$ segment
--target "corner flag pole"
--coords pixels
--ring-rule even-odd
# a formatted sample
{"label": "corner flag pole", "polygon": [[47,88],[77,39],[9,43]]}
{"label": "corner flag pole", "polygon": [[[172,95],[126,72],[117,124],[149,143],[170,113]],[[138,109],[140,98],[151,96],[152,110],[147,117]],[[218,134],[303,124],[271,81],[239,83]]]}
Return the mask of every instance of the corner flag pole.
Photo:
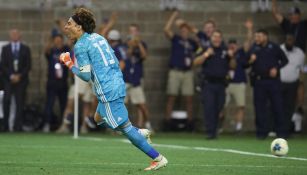
{"label": "corner flag pole", "polygon": [[78,104],[79,100],[79,90],[78,83],[79,85],[78,81],[81,81],[77,78],[76,74],[74,77],[75,83],[74,100],[74,134],[73,138],[76,139],[78,138],[78,123],[79,115],[78,117],[79,112],[78,110],[79,102]]}

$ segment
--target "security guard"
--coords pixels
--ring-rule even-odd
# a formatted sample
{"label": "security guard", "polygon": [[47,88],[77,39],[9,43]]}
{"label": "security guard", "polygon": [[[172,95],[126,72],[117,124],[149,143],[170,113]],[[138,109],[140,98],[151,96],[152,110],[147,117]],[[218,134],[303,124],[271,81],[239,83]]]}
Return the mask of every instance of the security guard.
{"label": "security guard", "polygon": [[282,106],[281,82],[280,79],[280,68],[286,65],[288,61],[284,53],[277,44],[273,43],[268,40],[268,32],[263,29],[259,29],[255,34],[255,42],[250,51],[250,58],[249,62],[252,66],[251,77],[252,84],[254,85],[254,101],[256,117],[256,135],[258,139],[265,139],[267,136],[269,131],[268,122],[268,106],[270,101],[270,106],[274,115],[277,135],[279,137],[287,137],[286,126],[283,113]]}
{"label": "security guard", "polygon": [[224,105],[225,99],[225,88],[227,84],[227,75],[230,69],[235,69],[236,63],[234,58],[234,54],[232,50],[227,50],[226,46],[223,43],[222,33],[217,30],[211,35],[211,46],[208,48],[199,56],[192,62],[194,66],[198,65],[202,65],[202,71],[204,79],[202,90],[202,98],[204,106],[205,125],[207,133],[207,139],[216,139],[217,135],[218,116]]}

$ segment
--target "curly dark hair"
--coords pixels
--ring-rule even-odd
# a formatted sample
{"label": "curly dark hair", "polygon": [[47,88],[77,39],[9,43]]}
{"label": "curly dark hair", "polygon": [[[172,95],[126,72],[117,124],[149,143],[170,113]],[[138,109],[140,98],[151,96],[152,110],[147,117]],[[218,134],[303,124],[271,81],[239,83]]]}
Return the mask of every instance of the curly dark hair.
{"label": "curly dark hair", "polygon": [[77,9],[76,9],[72,17],[77,24],[81,25],[83,30],[88,33],[93,33],[94,30],[96,26],[95,21],[95,19],[93,13],[89,10],[85,8],[79,8]]}

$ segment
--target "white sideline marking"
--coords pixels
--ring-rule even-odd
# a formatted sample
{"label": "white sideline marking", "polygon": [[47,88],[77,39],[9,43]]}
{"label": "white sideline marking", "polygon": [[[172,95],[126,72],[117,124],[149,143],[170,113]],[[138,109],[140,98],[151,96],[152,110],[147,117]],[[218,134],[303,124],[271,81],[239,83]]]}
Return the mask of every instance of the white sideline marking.
{"label": "white sideline marking", "polygon": [[[204,147],[192,147],[176,145],[160,144],[152,144],[153,146],[158,147],[168,148],[177,149],[183,149],[188,150],[186,149],[192,150],[207,151],[220,152],[224,152],[236,154],[246,155],[262,157],[276,158],[281,159],[296,160],[303,161],[307,161],[307,158],[291,157],[279,157],[269,154],[256,153],[244,151],[237,150],[231,149],[212,148]],[[80,139],[85,139],[95,141],[104,141],[107,140],[102,138],[86,137],[80,137]],[[126,143],[130,143],[130,141],[125,139],[120,139],[120,141]]]}

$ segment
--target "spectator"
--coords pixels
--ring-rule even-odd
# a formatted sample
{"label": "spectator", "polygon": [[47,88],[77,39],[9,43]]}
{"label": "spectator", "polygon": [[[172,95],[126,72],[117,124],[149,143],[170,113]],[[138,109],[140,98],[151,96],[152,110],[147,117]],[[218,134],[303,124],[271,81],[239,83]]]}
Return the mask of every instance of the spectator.
{"label": "spectator", "polygon": [[193,106],[194,84],[192,67],[193,55],[197,48],[196,42],[189,37],[191,29],[187,23],[183,23],[179,26],[180,32],[179,34],[174,33],[172,29],[172,25],[179,14],[177,11],[174,11],[168,20],[164,28],[164,32],[167,37],[172,43],[170,63],[169,64],[170,69],[168,74],[167,91],[168,98],[166,108],[166,119],[165,124],[168,125],[170,124],[171,113],[173,109],[174,104],[179,93],[185,98],[186,104],[186,108],[188,115],[188,120],[190,127],[193,122],[193,112],[192,114]]}
{"label": "spectator", "polygon": [[[295,38],[295,46],[301,48],[303,52],[306,52],[307,31],[307,19],[301,20],[301,12],[299,8],[298,7],[294,7],[290,8],[289,13],[289,17],[287,18],[285,17],[278,11],[277,6],[277,2],[276,0],[272,0],[272,9],[273,15],[275,19],[281,26],[285,34],[289,33],[293,34]],[[302,111],[303,113],[304,96],[304,92],[305,90],[303,81],[300,81],[297,93],[297,107],[298,111]]]}
{"label": "spectator", "polygon": [[118,15],[118,13],[116,12],[112,12],[111,17],[108,19],[104,19],[104,20],[99,29],[99,32],[98,33],[103,36],[106,37],[108,36],[108,32],[110,31],[117,21]]}
{"label": "spectator", "polygon": [[123,72],[125,67],[125,62],[127,59],[127,47],[126,45],[122,43],[121,36],[119,32],[120,31],[115,30],[111,30],[108,34],[108,40],[111,46],[114,51],[114,53],[118,60],[120,65],[120,68]]}
{"label": "spectator", "polygon": [[8,119],[10,115],[10,111],[11,97],[14,95],[16,103],[16,114],[14,124],[14,131],[22,131],[23,111],[25,101],[26,91],[29,79],[28,76],[31,66],[31,52],[28,46],[20,42],[21,37],[20,33],[18,29],[13,29],[9,31],[10,39],[10,43],[2,48],[0,69],[3,75],[4,81],[4,99],[3,103],[4,119],[4,126],[3,130],[8,132]]}
{"label": "spectator", "polygon": [[229,85],[226,90],[226,106],[228,105],[231,99],[231,96],[235,101],[236,106],[235,125],[235,131],[239,133],[242,129],[244,116],[245,114],[245,108],[246,84],[247,80],[245,70],[247,64],[248,58],[247,60],[248,51],[243,48],[238,48],[238,45],[236,39],[230,39],[228,42],[228,49],[233,51],[232,52],[234,53],[234,57],[236,60],[237,65],[235,70],[230,70],[229,75],[231,80],[230,81]]}
{"label": "spectator", "polygon": [[281,45],[281,48],[287,57],[289,61],[287,65],[281,69],[280,74],[282,85],[283,108],[287,126],[288,133],[291,129],[291,120],[293,113],[294,115],[296,100],[296,96],[299,83],[300,74],[303,68],[304,64],[304,60],[305,56],[303,51],[298,47],[294,46],[294,42],[295,38],[292,34],[287,34],[285,43]]}
{"label": "spectator", "polygon": [[210,19],[206,21],[205,20],[202,31],[198,29],[194,26],[190,25],[192,29],[192,32],[197,35],[197,37],[201,47],[204,48],[208,48],[210,45],[210,39],[213,33],[216,29],[216,24],[214,20]]}
{"label": "spectator", "polygon": [[143,76],[143,63],[147,58],[147,46],[145,42],[141,40],[139,26],[136,24],[131,24],[129,27],[129,38],[127,42],[127,59],[125,60],[124,77],[126,84],[127,93],[126,98],[126,102],[131,100],[132,104],[136,105],[138,113],[138,117],[137,126],[141,128],[145,127],[146,128],[152,130],[151,125],[149,118],[149,114],[146,102],[144,91],[142,87],[141,83]]}
{"label": "spectator", "polygon": [[[127,90],[126,103],[130,100],[133,104],[137,106],[138,110],[138,120],[137,122],[140,128],[145,126],[148,129],[152,129],[150,122],[148,118],[148,109],[147,109],[145,97],[143,89],[140,83],[133,83],[133,79],[137,79],[142,78],[141,74],[137,73],[134,69],[138,70],[137,69],[142,67],[142,65],[137,66],[139,61],[141,63],[144,59],[136,58],[141,56],[140,55],[141,48],[130,48],[132,47],[137,47],[132,44],[128,45],[128,46],[122,43],[121,38],[119,31],[115,30],[111,30],[108,35],[108,39],[111,46],[119,62],[120,67],[124,75],[126,83]],[[139,37],[139,32],[135,31],[134,25],[131,25],[129,31],[131,38]],[[146,50],[146,45],[143,41],[139,41],[142,43],[142,47]],[[131,56],[131,52],[128,58],[128,48],[132,53],[134,52],[134,56]],[[143,56],[148,55],[144,51]],[[140,51],[137,51],[134,49],[138,49]],[[134,72],[137,74],[133,76]],[[127,62],[127,67],[125,66]],[[132,85],[136,84],[137,86]],[[136,51],[132,51],[133,49]],[[139,44],[134,44],[137,45]]]}
{"label": "spectator", "polygon": [[281,27],[285,34],[289,33],[294,35],[295,41],[295,46],[299,47],[300,48],[304,51],[306,51],[307,31],[307,19],[303,20],[301,20],[301,12],[299,8],[298,7],[294,7],[290,8],[289,13],[289,17],[287,18],[282,15],[278,10],[277,5],[277,0],[272,0],[272,12],[275,19]]}
{"label": "spectator", "polygon": [[220,113],[223,108],[225,100],[225,90],[227,83],[227,75],[229,70],[235,68],[236,64],[234,57],[234,53],[232,50],[228,50],[223,43],[222,33],[217,30],[212,33],[210,47],[204,51],[195,59],[193,63],[195,66],[202,65],[202,71],[204,79],[202,90],[202,100],[204,104],[204,113],[205,123],[207,135],[207,139],[215,139],[217,136],[217,128],[219,116]]}
{"label": "spectator", "polygon": [[61,34],[63,34],[65,31],[64,27],[66,22],[64,19],[56,19],[55,22],[55,26],[52,28],[51,33],[51,37],[53,38],[58,35]]}
{"label": "spectator", "polygon": [[64,52],[70,52],[70,48],[64,44],[63,37],[61,34],[58,34],[53,36],[53,42],[45,47],[45,55],[48,62],[48,74],[46,90],[47,94],[47,100],[45,110],[45,117],[43,131],[48,133],[50,130],[50,125],[53,119],[54,110],[53,109],[57,97],[60,105],[60,116],[62,117],[66,106],[67,100],[68,84],[67,80],[68,76],[68,70],[66,66],[59,63],[59,55]]}
{"label": "spectator", "polygon": [[256,135],[258,139],[265,139],[267,136],[269,131],[268,122],[268,103],[269,101],[274,115],[277,137],[288,137],[288,134],[286,130],[286,125],[282,107],[282,100],[281,87],[280,74],[279,76],[280,69],[288,63],[288,61],[284,53],[279,46],[272,42],[268,38],[268,32],[263,29],[259,29],[255,34],[255,43],[252,47],[250,52],[251,54],[249,62],[252,66],[251,77],[251,81],[254,87],[254,100],[256,119]]}
{"label": "spectator", "polygon": [[[244,43],[243,47],[239,48],[236,39],[230,39],[228,42],[228,49],[233,50],[237,65],[235,70],[231,70],[229,73],[230,79],[231,77],[230,83],[226,90],[226,102],[225,107],[227,106],[231,99],[232,96],[235,101],[237,110],[236,109],[235,126],[235,131],[239,133],[242,129],[243,125],[243,121],[245,113],[245,109],[246,101],[245,103],[246,93],[246,88],[247,78],[245,70],[248,66],[248,51],[249,51],[252,40],[253,31],[253,23],[250,19],[245,22],[245,26],[247,30],[247,37],[245,42]],[[222,119],[221,123],[224,120]]]}

